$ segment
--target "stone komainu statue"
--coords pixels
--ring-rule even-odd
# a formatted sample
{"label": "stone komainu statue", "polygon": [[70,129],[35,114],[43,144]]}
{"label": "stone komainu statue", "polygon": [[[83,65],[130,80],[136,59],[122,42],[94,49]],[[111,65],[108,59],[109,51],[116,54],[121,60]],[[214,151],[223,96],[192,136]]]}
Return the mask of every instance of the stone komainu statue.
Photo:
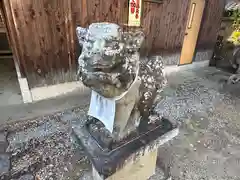
{"label": "stone komainu statue", "polygon": [[[78,60],[79,64],[79,76],[84,85],[85,85],[106,98],[116,98],[127,92],[134,82],[139,82],[134,91],[129,97],[136,96],[134,104],[131,108],[131,113],[126,123],[126,126],[132,123],[132,129],[133,129],[142,124],[159,119],[158,115],[154,111],[154,107],[160,99],[160,93],[166,81],[163,75],[163,65],[160,58],[146,59],[140,60],[140,53],[139,55],[140,48],[144,40],[144,35],[141,31],[129,32],[123,32],[121,28],[117,24],[107,23],[93,23],[87,29],[85,28],[77,27],[77,34],[79,42],[82,47],[82,52]],[[146,121],[141,121],[141,119],[149,119]]]}

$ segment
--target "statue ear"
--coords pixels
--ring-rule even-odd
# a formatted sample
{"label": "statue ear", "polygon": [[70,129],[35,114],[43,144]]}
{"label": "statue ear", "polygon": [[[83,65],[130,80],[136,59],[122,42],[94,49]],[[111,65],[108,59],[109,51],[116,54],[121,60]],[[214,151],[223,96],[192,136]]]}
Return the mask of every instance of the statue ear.
{"label": "statue ear", "polygon": [[76,31],[79,43],[81,45],[84,43],[86,35],[88,30],[86,28],[78,27],[77,26]]}
{"label": "statue ear", "polygon": [[143,32],[139,31],[135,31],[137,32],[124,32],[123,34],[123,38],[124,42],[126,45],[128,49],[137,50],[140,48],[143,42],[145,37]]}

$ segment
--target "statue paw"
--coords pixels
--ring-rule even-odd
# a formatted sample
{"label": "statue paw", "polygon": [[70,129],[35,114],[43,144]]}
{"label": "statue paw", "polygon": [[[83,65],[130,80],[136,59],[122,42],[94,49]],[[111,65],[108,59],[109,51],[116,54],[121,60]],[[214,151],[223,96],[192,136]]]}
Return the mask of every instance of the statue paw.
{"label": "statue paw", "polygon": [[161,120],[163,118],[161,116],[157,114],[152,114],[154,115],[150,115],[149,118],[149,122],[147,123],[152,124],[156,122]]}
{"label": "statue paw", "polygon": [[235,84],[239,82],[240,80],[240,74],[238,74],[230,76],[228,80],[228,84]]}

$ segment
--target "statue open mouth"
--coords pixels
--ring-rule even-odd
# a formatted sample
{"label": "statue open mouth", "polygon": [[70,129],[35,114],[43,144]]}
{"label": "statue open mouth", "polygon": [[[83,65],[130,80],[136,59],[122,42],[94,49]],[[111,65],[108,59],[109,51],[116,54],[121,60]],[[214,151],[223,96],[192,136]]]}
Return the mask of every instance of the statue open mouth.
{"label": "statue open mouth", "polygon": [[93,72],[109,72],[112,68],[112,66],[107,64],[97,63],[96,63],[92,65]]}
{"label": "statue open mouth", "polygon": [[106,61],[102,59],[104,58],[101,58],[97,60],[92,62],[91,66],[93,70],[93,72],[99,71],[106,72],[110,72],[108,71],[112,69],[117,66],[115,65],[117,64],[110,63],[112,62],[108,62]]}

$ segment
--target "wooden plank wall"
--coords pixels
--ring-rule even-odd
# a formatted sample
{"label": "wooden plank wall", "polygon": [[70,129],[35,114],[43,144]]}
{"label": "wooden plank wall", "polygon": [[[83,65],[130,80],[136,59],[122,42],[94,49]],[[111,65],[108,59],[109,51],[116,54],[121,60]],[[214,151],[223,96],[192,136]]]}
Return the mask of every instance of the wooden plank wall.
{"label": "wooden plank wall", "polygon": [[[128,0],[35,0],[3,0],[6,13],[9,18],[8,23],[11,33],[13,45],[17,52],[17,56],[22,70],[27,77],[31,88],[33,87],[60,83],[75,80],[77,58],[80,52],[75,33],[75,29],[78,24],[85,27],[94,22],[105,21],[119,23],[122,27],[127,23],[128,11]],[[144,2],[143,7],[142,28],[146,35],[146,41],[144,46],[145,52],[158,52],[164,50],[172,51],[176,49],[180,49],[182,44],[188,15],[189,5],[189,0],[164,0],[162,4]],[[200,44],[208,44],[209,41],[214,42],[214,39],[209,39],[209,34],[213,38],[216,34],[216,30],[219,26],[216,20],[219,16],[220,9],[218,4],[219,0],[210,0],[207,7],[204,24],[200,36]]]}
{"label": "wooden plank wall", "polygon": [[121,24],[125,22],[123,22],[123,18],[124,16],[123,11],[126,7],[123,5],[129,1],[123,0],[124,1],[114,0],[88,0],[86,4],[87,4],[88,22],[88,23],[99,22],[111,22]]}
{"label": "wooden plank wall", "polygon": [[[142,27],[146,35],[146,39],[145,48],[148,51],[152,50],[167,49],[173,49],[177,47],[181,47],[184,35],[185,27],[187,20],[187,13],[189,4],[189,0],[164,0],[162,4],[143,2],[143,8]],[[77,14],[76,23],[85,27],[91,23],[94,22],[104,21],[117,23],[121,25],[127,24],[128,10],[128,0],[124,0],[120,1],[116,0],[90,0],[86,1],[82,0],[82,6],[87,7],[83,12],[83,17],[81,14]]]}
{"label": "wooden plank wall", "polygon": [[206,6],[203,18],[200,34],[199,33],[198,46],[200,48],[206,48],[213,47],[216,41],[218,31],[220,30],[220,26],[222,17],[224,10],[225,4],[225,0],[210,0],[206,1]]}
{"label": "wooden plank wall", "polygon": [[[116,0],[80,0],[82,1],[76,0],[72,0],[73,12],[73,24],[75,30],[76,26],[86,27],[92,23],[97,22],[109,22],[116,23],[122,25],[123,25],[127,23],[128,11],[128,0],[120,0],[122,1]],[[77,40],[78,39],[75,39],[76,49],[77,56],[80,54],[79,47]]]}
{"label": "wooden plank wall", "polygon": [[6,0],[4,4],[12,14],[15,28],[17,32],[16,37],[18,44],[18,50],[20,53],[20,61],[22,66],[29,81],[30,87],[41,86],[48,84],[55,84],[67,81],[71,81],[75,79],[76,65],[73,36],[72,22],[71,1],[61,0],[38,0],[34,1],[30,0],[12,0],[8,3]]}
{"label": "wooden plank wall", "polygon": [[143,25],[146,36],[147,37],[145,47],[147,51],[157,52],[162,49],[169,50],[179,48],[181,47],[183,40],[188,16],[189,2],[188,0],[164,0],[162,4],[148,3],[144,3],[143,20]]}

